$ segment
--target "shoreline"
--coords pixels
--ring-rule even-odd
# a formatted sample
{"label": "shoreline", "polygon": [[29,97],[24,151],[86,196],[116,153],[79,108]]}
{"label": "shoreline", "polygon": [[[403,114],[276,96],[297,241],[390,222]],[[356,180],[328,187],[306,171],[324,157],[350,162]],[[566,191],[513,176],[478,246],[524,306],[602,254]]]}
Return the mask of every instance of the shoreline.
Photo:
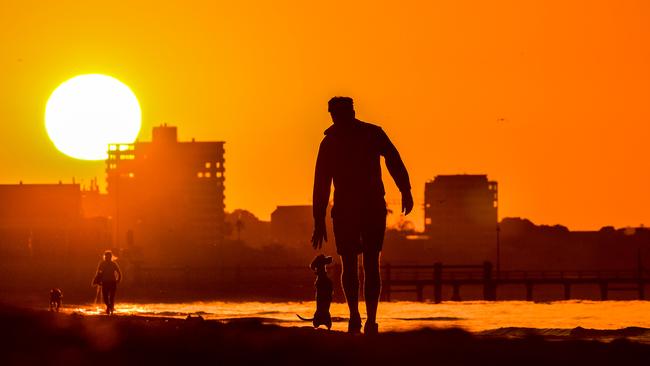
{"label": "shoreline", "polygon": [[[415,302],[382,302],[378,320],[382,332],[400,332],[416,330],[427,327],[435,329],[448,328],[459,328],[475,335],[491,335],[508,336],[537,335],[548,338],[579,338],[591,337],[609,342],[617,337],[626,337],[642,343],[650,344],[650,323],[649,318],[650,302],[598,302],[566,301],[555,303],[506,302],[479,302],[446,302],[439,304]],[[184,319],[187,315],[200,315],[206,319],[226,321],[232,318],[259,318],[270,324],[301,327],[310,324],[299,320],[296,313],[308,317],[317,306],[312,300],[305,302],[248,302],[216,301],[176,303],[120,303],[117,308],[117,315],[167,316]],[[346,331],[348,310],[345,303],[332,303],[330,310],[333,320],[333,330]],[[65,312],[77,311],[85,315],[103,314],[103,306],[85,303],[76,305],[70,303]],[[360,305],[363,314],[363,301]]]}
{"label": "shoreline", "polygon": [[[650,345],[636,342],[615,332],[583,329],[573,330],[569,337],[551,337],[520,329],[520,333],[515,337],[502,330],[476,334],[456,328],[424,328],[414,331],[381,333],[376,336],[350,335],[342,332],[308,327],[285,327],[274,324],[265,324],[261,319],[253,318],[232,319],[228,321],[177,318],[135,315],[98,316],[58,313],[0,305],[0,321],[3,325],[0,359],[3,365],[52,364],[168,364],[211,362],[222,364],[282,364],[286,365],[323,364],[416,364],[425,362],[453,365],[496,364],[500,365],[597,364],[647,364],[650,360]],[[646,329],[627,329],[628,336]],[[605,336],[613,338],[606,342],[592,339]]]}
{"label": "shoreline", "polygon": [[[601,329],[578,326],[571,328],[549,328],[509,326],[474,331],[458,326],[430,326],[424,325],[419,327],[396,330],[387,330],[382,333],[403,333],[416,332],[424,329],[439,330],[458,329],[479,338],[502,338],[515,339],[529,337],[540,337],[546,340],[564,341],[569,340],[590,340],[608,343],[617,340],[624,339],[650,346],[650,328],[635,326]],[[237,323],[258,323],[262,326],[279,326],[286,329],[303,328],[310,328],[310,322],[291,320],[260,316],[238,316],[214,318],[204,312],[184,312],[180,311],[173,313],[167,312],[157,313],[115,313],[112,317],[136,320],[149,320],[153,319],[160,320],[187,321],[191,316],[196,321],[214,322],[222,324]],[[62,308],[60,314],[65,315],[85,317],[110,317],[102,312],[104,305],[84,304],[77,304]],[[333,323],[347,323],[347,317],[332,316]],[[79,311],[83,307],[99,309],[98,313]],[[427,320],[435,319],[445,321],[446,316],[422,319]],[[328,332],[343,334],[344,331],[333,329]],[[45,309],[35,309],[31,310],[50,312]],[[322,327],[313,331],[327,331]],[[366,320],[362,313],[362,321]],[[408,320],[420,320],[414,318]],[[305,325],[296,326],[301,323]]]}

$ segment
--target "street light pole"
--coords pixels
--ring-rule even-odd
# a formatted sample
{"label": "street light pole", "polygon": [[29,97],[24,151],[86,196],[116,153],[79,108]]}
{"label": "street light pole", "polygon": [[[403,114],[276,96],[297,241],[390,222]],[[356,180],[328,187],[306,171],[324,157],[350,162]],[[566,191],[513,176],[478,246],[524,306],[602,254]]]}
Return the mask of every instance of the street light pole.
{"label": "street light pole", "polygon": [[496,263],[497,279],[500,275],[500,226],[498,222],[497,221],[496,230],[496,234],[497,254]]}

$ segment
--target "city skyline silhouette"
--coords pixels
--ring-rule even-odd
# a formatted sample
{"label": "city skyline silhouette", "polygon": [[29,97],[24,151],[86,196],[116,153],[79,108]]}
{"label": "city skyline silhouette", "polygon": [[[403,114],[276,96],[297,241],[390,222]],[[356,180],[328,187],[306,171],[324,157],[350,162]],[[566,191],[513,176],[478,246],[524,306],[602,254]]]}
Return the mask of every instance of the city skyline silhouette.
{"label": "city skyline silhouette", "polygon": [[[112,249],[130,274],[126,286],[156,296],[145,290],[152,281],[168,281],[173,298],[187,296],[213,296],[215,291],[203,286],[215,280],[210,273],[221,268],[221,292],[228,289],[239,265],[249,268],[249,278],[260,280],[261,270],[275,268],[275,276],[265,278],[273,283],[289,275],[314,254],[309,242],[314,224],[311,205],[278,205],[268,222],[245,210],[227,211],[223,204],[224,192],[228,192],[228,160],[222,141],[183,141],[178,139],[178,128],[164,124],[154,128],[152,141],[108,145],[109,155],[105,162],[109,193],[100,192],[95,182],[87,189],[76,183],[32,184],[28,182],[0,185],[0,237],[2,254],[10,261],[19,265],[12,270],[18,277],[38,263],[46,273],[61,271],[56,262],[47,263],[50,256],[89,261],[78,266],[85,269],[100,250]],[[646,243],[650,230],[643,227],[616,228],[607,226],[594,231],[570,231],[564,226],[537,225],[518,217],[499,218],[497,213],[500,206],[498,183],[483,175],[438,175],[425,184],[423,231],[406,221],[388,227],[381,276],[390,283],[391,276],[398,276],[405,263],[416,277],[427,276],[435,262],[475,271],[488,263],[495,274],[538,269],[551,272],[542,276],[556,282],[554,271],[577,273],[584,271],[623,271],[626,281],[634,281],[648,267]],[[322,243],[324,253],[335,254],[335,237],[326,198],[319,192],[320,211],[324,209],[329,243]],[[73,276],[59,278],[73,288],[86,284],[82,270]],[[509,290],[499,296],[531,299],[532,287],[527,285],[526,292]],[[462,295],[455,285],[453,299],[484,297],[471,289]],[[194,292],[179,291],[189,275],[198,282]],[[608,298],[607,286],[599,291],[579,292],[579,296]],[[226,296],[256,296],[262,288],[252,291],[237,291]],[[306,292],[280,292],[270,296],[302,297]],[[546,290],[540,296],[555,298],[562,295],[558,291]],[[393,167],[403,186],[409,186],[400,169]],[[629,288],[645,298],[644,286]],[[387,298],[395,298],[390,289],[394,285],[388,285]],[[426,299],[417,288],[415,294],[418,299]]]}

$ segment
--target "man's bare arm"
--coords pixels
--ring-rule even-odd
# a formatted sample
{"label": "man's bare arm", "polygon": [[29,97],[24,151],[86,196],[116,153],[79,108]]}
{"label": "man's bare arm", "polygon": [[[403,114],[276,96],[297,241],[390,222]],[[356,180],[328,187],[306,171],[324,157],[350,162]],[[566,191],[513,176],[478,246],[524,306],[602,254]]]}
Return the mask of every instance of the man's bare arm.
{"label": "man's bare arm", "polygon": [[313,204],[314,232],[311,240],[313,248],[318,249],[322,248],[323,241],[327,241],[325,218],[331,190],[332,177],[331,164],[331,158],[327,144],[325,139],[320,145],[316,163],[313,193]]}
{"label": "man's bare arm", "polygon": [[402,208],[401,212],[406,215],[410,213],[414,205],[411,193],[411,187],[408,172],[397,149],[390,140],[384,131],[380,129],[379,141],[381,154],[384,156],[387,168],[400,191],[402,195]]}

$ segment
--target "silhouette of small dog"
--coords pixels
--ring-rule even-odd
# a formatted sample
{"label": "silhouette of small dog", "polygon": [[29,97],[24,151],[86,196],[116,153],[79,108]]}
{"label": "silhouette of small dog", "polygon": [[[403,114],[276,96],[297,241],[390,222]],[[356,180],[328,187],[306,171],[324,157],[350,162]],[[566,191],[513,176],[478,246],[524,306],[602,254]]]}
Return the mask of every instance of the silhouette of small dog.
{"label": "silhouette of small dog", "polygon": [[297,314],[298,318],[307,321],[313,321],[314,328],[318,328],[320,325],[324,325],[330,330],[332,323],[331,316],[329,311],[332,300],[333,288],[332,281],[327,277],[326,266],[332,263],[332,257],[321,254],[316,257],[315,258],[310,265],[310,269],[315,272],[316,278],[315,284],[316,290],[316,304],[317,306],[313,318],[310,319],[304,318]]}
{"label": "silhouette of small dog", "polygon": [[49,303],[50,311],[54,311],[58,312],[62,302],[62,296],[63,298],[62,292],[61,290],[57,288],[53,288],[50,292],[50,296]]}

